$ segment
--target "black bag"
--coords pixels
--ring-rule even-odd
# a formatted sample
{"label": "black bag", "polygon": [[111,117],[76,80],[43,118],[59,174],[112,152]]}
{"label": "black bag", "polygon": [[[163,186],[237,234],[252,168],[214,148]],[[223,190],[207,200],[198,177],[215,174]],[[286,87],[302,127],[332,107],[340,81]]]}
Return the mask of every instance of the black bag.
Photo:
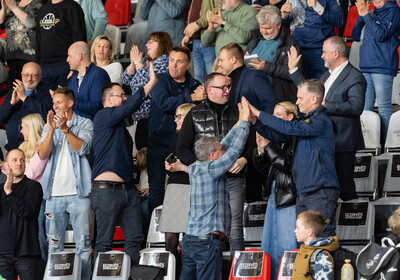
{"label": "black bag", "polygon": [[286,185],[282,186],[279,186],[281,187],[276,186],[275,191],[275,200],[276,208],[282,207],[286,207],[294,205],[296,202],[296,194],[293,190],[290,185]]}
{"label": "black bag", "polygon": [[130,278],[132,280],[163,280],[164,278],[164,269],[160,267],[151,266],[143,265],[133,265],[131,269]]}
{"label": "black bag", "polygon": [[357,275],[356,262],[357,258],[357,254],[340,246],[336,251],[332,252],[332,256],[334,260],[334,280],[340,280],[341,278],[341,269],[344,264],[346,259],[351,259],[351,263],[352,267],[353,265],[355,280]]}
{"label": "black bag", "polygon": [[389,280],[400,280],[400,273],[399,275],[400,268],[400,252],[399,254],[400,243],[396,245],[394,243],[390,238],[386,237],[382,239],[382,247],[375,243],[371,243],[364,248],[359,254],[357,258],[356,265],[358,270],[359,280],[378,280],[382,279]]}

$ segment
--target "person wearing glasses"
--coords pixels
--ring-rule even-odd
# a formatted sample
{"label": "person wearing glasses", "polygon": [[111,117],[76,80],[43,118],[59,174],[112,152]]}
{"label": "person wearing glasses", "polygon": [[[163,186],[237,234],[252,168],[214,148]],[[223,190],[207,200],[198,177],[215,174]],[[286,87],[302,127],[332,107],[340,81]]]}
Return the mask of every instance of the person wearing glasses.
{"label": "person wearing glasses", "polygon": [[[206,77],[204,86],[207,96],[205,102],[194,107],[186,116],[183,122],[180,134],[177,142],[176,155],[182,163],[188,166],[196,161],[196,156],[194,152],[194,146],[197,140],[203,137],[225,137],[238,120],[238,109],[236,104],[232,105],[228,102],[232,85],[230,78],[220,73],[211,73]],[[247,154],[247,148],[245,148],[245,152],[241,154],[238,160],[231,166],[227,175],[227,185],[230,195],[230,202],[232,214],[232,223],[230,239],[231,256],[233,257],[235,251],[239,251],[244,250],[243,231],[243,209],[245,194],[245,174],[243,169],[246,164],[252,157],[252,150]]]}
{"label": "person wearing glasses", "polygon": [[21,74],[22,80],[15,79],[13,88],[7,94],[0,108],[0,124],[5,124],[5,126],[8,142],[5,148],[9,151],[16,148],[24,141],[24,136],[20,133],[21,127],[21,119],[26,116],[33,113],[39,113],[45,121],[46,119],[47,113],[52,107],[52,99],[49,92],[49,88],[44,83],[40,82],[41,78],[41,68],[37,63],[29,62],[23,66]]}
{"label": "person wearing glasses", "polygon": [[97,225],[97,235],[95,249],[95,257],[101,252],[112,250],[114,232],[118,220],[123,230],[125,240],[124,251],[128,254],[133,264],[138,264],[140,245],[143,240],[141,217],[141,206],[139,197],[135,186],[133,177],[134,171],[132,151],[133,147],[133,141],[125,125],[124,119],[138,109],[158,80],[150,63],[150,80],[145,86],[140,88],[138,93],[127,99],[124,91],[118,83],[110,83],[104,86],[101,91],[102,95],[103,109],[98,112],[93,121],[93,155],[94,159],[92,173],[91,204],[95,214]]}

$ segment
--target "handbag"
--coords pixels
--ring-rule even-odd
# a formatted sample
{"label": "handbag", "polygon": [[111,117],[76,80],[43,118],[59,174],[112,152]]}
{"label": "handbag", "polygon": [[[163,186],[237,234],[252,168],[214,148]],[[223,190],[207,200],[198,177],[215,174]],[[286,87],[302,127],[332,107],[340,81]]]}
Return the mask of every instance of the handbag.
{"label": "handbag", "polygon": [[296,203],[296,198],[297,194],[296,193],[291,186],[292,184],[290,175],[281,173],[280,176],[277,176],[275,184],[275,204],[276,208],[292,206]]}
{"label": "handbag", "polygon": [[160,267],[151,266],[143,265],[133,265],[131,269],[130,278],[130,279],[135,280],[163,280],[164,278],[164,269]]}

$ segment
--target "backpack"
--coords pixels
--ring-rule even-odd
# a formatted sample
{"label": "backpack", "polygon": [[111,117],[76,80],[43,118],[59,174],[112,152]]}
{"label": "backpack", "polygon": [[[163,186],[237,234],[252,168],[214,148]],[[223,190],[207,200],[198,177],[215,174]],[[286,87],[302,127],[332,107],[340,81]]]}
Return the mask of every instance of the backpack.
{"label": "backpack", "polygon": [[326,253],[331,255],[333,259],[333,266],[334,280],[340,280],[341,278],[341,269],[345,262],[345,259],[350,259],[352,265],[354,269],[354,273],[355,277],[357,274],[357,270],[355,266],[357,257],[357,254],[340,246],[338,249],[333,252],[330,252],[326,250],[322,249],[316,249],[313,253],[310,258],[309,265],[310,266],[309,271],[311,275],[314,275],[315,260],[317,255],[322,251],[326,252]]}
{"label": "backpack", "polygon": [[359,254],[357,258],[356,264],[358,271],[359,280],[378,280],[382,279],[389,280],[396,280],[400,279],[400,273],[399,275],[400,267],[400,243],[395,246],[394,241],[386,237],[382,239],[382,247],[375,243],[371,243],[364,248]]}

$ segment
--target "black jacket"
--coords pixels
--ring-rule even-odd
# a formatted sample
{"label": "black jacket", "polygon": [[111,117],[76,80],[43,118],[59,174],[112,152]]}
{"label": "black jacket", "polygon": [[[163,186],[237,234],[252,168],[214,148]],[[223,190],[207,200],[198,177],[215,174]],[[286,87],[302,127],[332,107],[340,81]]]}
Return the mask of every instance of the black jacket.
{"label": "black jacket", "polygon": [[[280,45],[278,47],[276,56],[273,63],[266,62],[265,66],[263,70],[265,73],[272,77],[272,86],[279,102],[285,101],[289,101],[295,104],[297,97],[297,88],[290,78],[288,66],[288,52],[291,46],[295,46],[299,54],[300,50],[298,45],[294,38],[289,34],[286,28],[282,27],[278,36],[280,41]],[[263,37],[258,29],[251,30],[251,39],[249,42],[245,51],[251,53],[258,44]]]}
{"label": "black jacket", "polygon": [[[283,145],[283,149],[276,143],[269,143],[264,150],[264,154],[260,155],[258,154],[258,150],[254,148],[253,158],[253,162],[256,169],[259,173],[266,174],[268,175],[264,190],[263,196],[266,197],[271,194],[272,183],[275,179],[275,192],[279,189],[291,188],[293,193],[295,193],[295,188],[292,183],[291,170],[292,162],[293,158],[293,154],[291,150],[290,145]],[[277,202],[279,200],[274,200]]]}
{"label": "black jacket", "polygon": [[[6,240],[0,241],[1,246],[4,251],[4,242],[13,243],[13,253],[14,257],[33,256],[40,256],[40,251],[38,237],[38,216],[43,196],[41,184],[24,176],[21,181],[12,185],[12,191],[8,196],[4,191],[4,184],[0,185],[1,192],[0,193],[0,232],[5,235],[12,236],[12,240]],[[7,233],[8,230],[12,231]]]}

